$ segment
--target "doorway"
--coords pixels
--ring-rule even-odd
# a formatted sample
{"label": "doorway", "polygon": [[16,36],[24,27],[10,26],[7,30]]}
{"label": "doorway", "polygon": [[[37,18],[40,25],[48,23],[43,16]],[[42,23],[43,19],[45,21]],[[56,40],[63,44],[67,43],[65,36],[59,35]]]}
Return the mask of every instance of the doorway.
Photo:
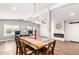
{"label": "doorway", "polygon": [[73,20],[69,21],[65,21],[65,35],[64,33],[65,36],[65,40],[68,41],[72,41],[79,42],[79,20]]}

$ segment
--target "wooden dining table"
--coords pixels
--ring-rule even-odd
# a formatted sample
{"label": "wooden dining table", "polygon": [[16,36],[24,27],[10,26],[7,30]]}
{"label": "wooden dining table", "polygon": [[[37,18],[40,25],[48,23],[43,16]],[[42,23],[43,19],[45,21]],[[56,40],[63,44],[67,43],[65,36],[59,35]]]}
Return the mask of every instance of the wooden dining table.
{"label": "wooden dining table", "polygon": [[[33,48],[37,51],[42,48],[44,47],[49,43],[54,41],[54,39],[44,38],[39,37],[35,39],[34,38],[34,37],[29,36],[25,36],[23,37],[19,37],[19,39],[23,41],[31,47]],[[37,54],[38,54],[38,53],[37,52]]]}

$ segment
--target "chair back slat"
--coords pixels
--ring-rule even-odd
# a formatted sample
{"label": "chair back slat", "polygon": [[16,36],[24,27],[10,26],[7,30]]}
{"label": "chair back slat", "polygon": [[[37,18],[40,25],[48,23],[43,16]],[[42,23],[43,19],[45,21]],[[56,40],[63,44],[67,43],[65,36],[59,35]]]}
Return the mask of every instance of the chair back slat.
{"label": "chair back slat", "polygon": [[54,50],[56,42],[56,40],[54,40],[54,41],[48,44],[48,47],[46,53],[47,55],[52,54],[54,54]]}

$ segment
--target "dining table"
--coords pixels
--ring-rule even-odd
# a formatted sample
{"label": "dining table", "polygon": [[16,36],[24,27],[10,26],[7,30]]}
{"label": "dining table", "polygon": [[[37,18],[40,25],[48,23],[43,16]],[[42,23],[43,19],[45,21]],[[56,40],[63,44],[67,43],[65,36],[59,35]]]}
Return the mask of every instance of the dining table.
{"label": "dining table", "polygon": [[22,36],[24,37],[19,37],[20,41],[21,40],[28,45],[36,50],[38,52],[35,54],[38,54],[39,49],[40,49],[48,45],[48,43],[53,42],[54,42],[54,39],[48,38],[37,37],[36,40],[34,37],[30,36]]}

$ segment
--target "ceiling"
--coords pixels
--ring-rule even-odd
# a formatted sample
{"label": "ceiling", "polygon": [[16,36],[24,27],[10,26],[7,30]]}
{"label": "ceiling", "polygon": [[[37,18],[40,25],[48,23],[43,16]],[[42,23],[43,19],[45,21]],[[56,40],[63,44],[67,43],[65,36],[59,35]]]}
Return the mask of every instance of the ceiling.
{"label": "ceiling", "polygon": [[[0,3],[0,18],[3,19],[13,18],[14,19],[21,19],[22,17],[22,19],[26,17],[30,14],[33,14],[34,12],[34,3]],[[55,3],[36,3],[36,12],[39,12],[45,9],[55,5]],[[12,10],[12,7],[16,7],[16,10]]]}
{"label": "ceiling", "polygon": [[[74,3],[67,5],[60,8],[58,8],[52,11],[52,14],[55,20],[79,20],[79,4],[77,3]],[[75,14],[71,16],[70,14],[72,14],[73,13]]]}
{"label": "ceiling", "polygon": [[[34,12],[34,8],[32,7],[34,7],[34,3],[0,3],[0,19],[23,19],[27,17],[28,15],[33,13]],[[52,11],[53,18],[56,20],[72,20],[77,19],[78,21],[79,17],[79,4],[77,3],[73,3],[71,4],[70,4],[57,8],[53,10]],[[44,10],[52,6],[54,6],[58,4],[56,3],[36,3],[36,12],[39,12]],[[16,7],[16,10],[12,10],[12,7]],[[72,13],[76,14],[73,16],[69,15]]]}

